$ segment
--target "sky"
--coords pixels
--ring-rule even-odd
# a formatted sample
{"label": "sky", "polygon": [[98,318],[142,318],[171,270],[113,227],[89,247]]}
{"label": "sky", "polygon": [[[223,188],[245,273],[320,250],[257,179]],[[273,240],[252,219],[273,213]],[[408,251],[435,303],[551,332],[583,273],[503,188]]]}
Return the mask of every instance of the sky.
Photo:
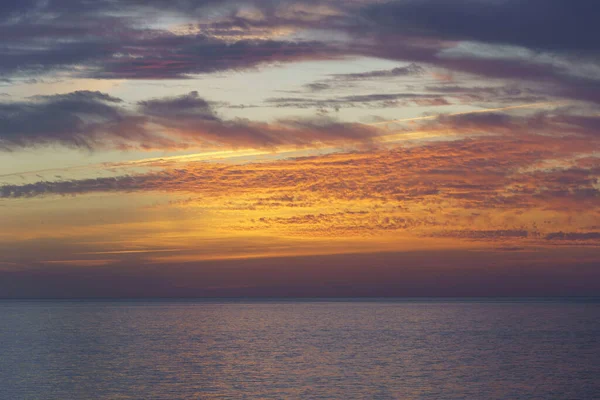
{"label": "sky", "polygon": [[9,0],[0,2],[0,293],[1,298],[292,296],[583,296],[600,294],[600,50],[597,0],[304,0],[96,0]]}

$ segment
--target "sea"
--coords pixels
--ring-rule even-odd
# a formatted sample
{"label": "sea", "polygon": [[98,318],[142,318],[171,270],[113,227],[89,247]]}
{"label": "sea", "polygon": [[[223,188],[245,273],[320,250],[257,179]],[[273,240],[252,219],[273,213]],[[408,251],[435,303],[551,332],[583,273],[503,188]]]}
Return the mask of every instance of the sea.
{"label": "sea", "polygon": [[0,399],[311,399],[583,399],[600,399],[600,299],[594,298],[499,299],[188,299],[134,300],[0,300]]}

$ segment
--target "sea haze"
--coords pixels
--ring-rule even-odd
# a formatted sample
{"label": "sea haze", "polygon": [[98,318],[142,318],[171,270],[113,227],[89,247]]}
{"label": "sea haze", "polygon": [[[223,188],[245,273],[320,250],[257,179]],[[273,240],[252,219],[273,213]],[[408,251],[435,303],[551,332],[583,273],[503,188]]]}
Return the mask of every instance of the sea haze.
{"label": "sea haze", "polygon": [[96,301],[0,301],[0,399],[8,399],[300,399],[593,399],[600,395],[600,299],[522,299],[302,300],[172,300]]}

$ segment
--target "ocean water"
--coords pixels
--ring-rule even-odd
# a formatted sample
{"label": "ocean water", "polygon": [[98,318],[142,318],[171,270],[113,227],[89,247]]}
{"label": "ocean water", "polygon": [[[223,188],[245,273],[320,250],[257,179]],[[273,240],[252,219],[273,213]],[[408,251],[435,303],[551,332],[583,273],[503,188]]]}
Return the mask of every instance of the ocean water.
{"label": "ocean water", "polygon": [[600,399],[600,300],[369,300],[347,300],[310,300],[218,301],[214,300],[146,301],[0,301],[0,399],[435,399]]}

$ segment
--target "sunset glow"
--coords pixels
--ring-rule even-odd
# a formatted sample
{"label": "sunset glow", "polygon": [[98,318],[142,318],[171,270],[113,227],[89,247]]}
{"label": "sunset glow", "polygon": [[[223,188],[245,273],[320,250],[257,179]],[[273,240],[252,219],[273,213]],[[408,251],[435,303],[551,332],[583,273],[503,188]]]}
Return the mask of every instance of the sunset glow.
{"label": "sunset glow", "polygon": [[[455,18],[452,25],[430,23],[439,19],[437,1],[362,1],[290,2],[149,2],[135,7],[127,1],[100,1],[89,9],[76,2],[67,7],[50,0],[31,7],[14,1],[2,11],[0,68],[0,297],[55,296],[74,294],[139,296],[164,295],[269,295],[293,286],[300,294],[356,293],[374,295],[380,287],[392,294],[429,295],[456,291],[467,295],[485,292],[474,277],[494,274],[485,287],[497,294],[591,294],[600,290],[600,74],[595,45],[569,37],[571,30],[540,22],[536,32],[518,35],[499,21],[486,32],[471,22],[475,15],[494,24],[481,6],[466,11],[467,3],[441,7]],[[488,6],[512,21],[539,13],[534,6],[511,7],[510,1]],[[585,37],[597,37],[591,24]],[[547,14],[563,12],[548,5]],[[547,39],[550,31],[562,40]],[[448,286],[438,281],[442,273]]]}

